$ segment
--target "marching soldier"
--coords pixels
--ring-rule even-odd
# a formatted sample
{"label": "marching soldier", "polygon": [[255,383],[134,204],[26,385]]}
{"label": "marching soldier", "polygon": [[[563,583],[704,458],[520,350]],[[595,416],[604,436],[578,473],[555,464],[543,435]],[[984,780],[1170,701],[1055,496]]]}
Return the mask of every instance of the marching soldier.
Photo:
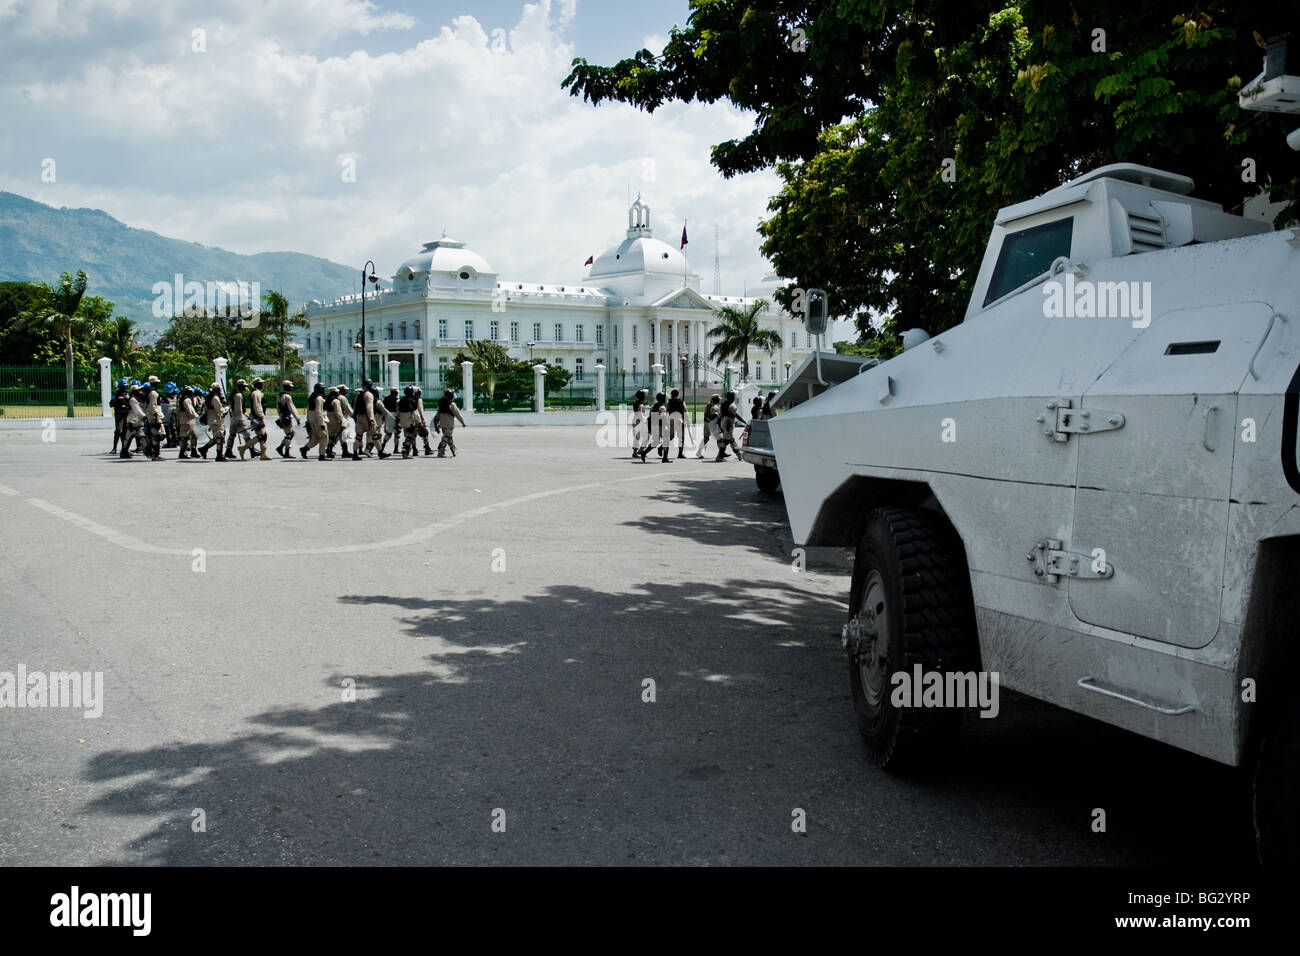
{"label": "marching soldier", "polygon": [[118,453],[119,442],[125,450],[127,439],[127,430],[126,421],[129,408],[129,384],[126,378],[119,378],[114,396],[110,401],[110,407],[113,411],[114,419],[114,433],[112,447],[110,455]]}
{"label": "marching soldier", "polygon": [[326,407],[327,396],[322,386],[318,382],[308,401],[308,423],[309,439],[306,445],[300,447],[300,453],[305,460],[311,447],[318,447],[318,460],[325,461],[328,442],[327,428],[328,418]]}
{"label": "marching soldier", "polygon": [[668,443],[666,439],[667,424],[666,407],[666,395],[662,392],[657,392],[655,404],[650,408],[650,443],[642,453],[642,460],[645,461],[646,455],[651,448],[658,449],[658,455],[665,464],[668,460]]}
{"label": "marching soldier", "polygon": [[193,387],[185,386],[180,393],[180,397],[173,415],[173,420],[180,449],[178,458],[182,460],[198,456],[191,453],[191,449],[197,440],[194,424],[196,413],[193,400],[194,394]]}
{"label": "marching soldier", "polygon": [[[341,437],[343,428],[343,414],[339,391],[337,387],[328,390],[325,407],[327,413],[326,430],[328,438],[328,445],[325,456],[330,459],[335,458],[336,454],[333,449]],[[343,453],[347,454],[346,444]]]}
{"label": "marching soldier", "polygon": [[247,382],[239,378],[235,383],[229,402],[230,429],[225,450],[225,457],[233,460],[235,440],[238,436],[241,440],[239,455],[241,460],[253,440],[248,419],[245,409]]}
{"label": "marching soldier", "polygon": [[454,400],[455,392],[451,389],[446,389],[439,401],[437,415],[437,424],[442,436],[438,448],[438,457],[445,457],[445,449],[449,447],[454,458],[457,452],[453,437],[453,429],[457,420],[463,427],[467,427],[466,423]]}
{"label": "marching soldier", "polygon": [[200,457],[206,459],[207,450],[215,444],[217,450],[216,461],[226,461],[227,457],[223,452],[226,435],[225,419],[226,407],[223,398],[220,382],[213,382],[211,386],[205,402],[205,415],[210,434],[210,440],[198,449]]}
{"label": "marching soldier", "polygon": [[283,439],[276,451],[284,458],[291,458],[292,442],[295,432],[295,425],[300,424],[301,420],[291,394],[293,383],[287,380],[282,383],[282,390],[277,401],[278,418],[277,423],[283,432]]}
{"label": "marching soldier", "polygon": [[397,404],[398,414],[397,426],[402,438],[402,459],[410,459],[415,448],[415,433],[414,416],[416,407],[413,386],[406,386]]}
{"label": "marching soldier", "polygon": [[146,436],[146,451],[151,461],[162,461],[161,452],[165,430],[158,376],[149,376],[147,383],[141,389],[146,401],[144,432]]}
{"label": "marching soldier", "polygon": [[425,414],[425,410],[422,399],[422,389],[417,385],[414,390],[414,396],[416,408],[414,413],[417,434],[423,441],[425,456],[433,456],[433,451],[430,444],[430,434]]}
{"label": "marching soldier", "polygon": [[715,461],[721,461],[728,456],[727,451],[728,445],[735,451],[739,462],[738,446],[734,436],[734,428],[738,421],[742,425],[746,423],[740,416],[735,404],[735,392],[729,391],[723,401],[719,417],[719,426],[721,435],[718,441],[719,451]]}
{"label": "marching soldier", "polygon": [[[373,452],[374,447],[380,440],[379,428],[375,410],[376,401],[372,382],[363,378],[362,387],[358,394],[354,412],[355,419],[356,442],[353,448],[352,460],[359,461],[361,457],[361,446],[363,437],[369,438],[369,445],[365,451],[368,458]],[[387,458],[381,447],[380,458]]]}
{"label": "marching soldier", "polygon": [[178,446],[175,412],[179,403],[179,390],[174,382],[167,382],[163,389],[162,401],[164,432],[166,440],[164,447],[169,448],[174,448]]}
{"label": "marching soldier", "polygon": [[393,440],[392,454],[398,453],[398,435],[397,428],[399,399],[397,387],[391,387],[388,394],[381,400],[385,415],[384,422],[384,436],[380,446],[381,453],[390,436]]}
{"label": "marching soldier", "polygon": [[686,457],[684,453],[684,444],[686,437],[686,408],[678,389],[672,389],[666,408],[669,429],[668,440],[664,450],[665,461],[670,456],[672,441],[676,438],[678,451],[677,458],[681,459]]}
{"label": "marching soldier", "polygon": [[342,445],[343,458],[350,458],[348,449],[351,443],[355,452],[354,440],[356,436],[355,425],[355,413],[351,405],[348,395],[349,390],[346,384],[336,386],[339,393],[339,406],[342,416],[340,424],[340,441]]}
{"label": "marching soldier", "polygon": [[119,457],[123,459],[129,459],[133,457],[129,450],[132,436],[138,436],[144,421],[144,411],[140,403],[141,391],[139,387],[132,387],[128,393],[127,402],[127,413],[125,419],[126,435],[123,441]]}
{"label": "marching soldier", "polygon": [[260,451],[259,460],[272,460],[267,451],[267,437],[263,387],[265,381],[259,377],[254,379],[252,383],[253,389],[250,396],[250,417],[252,428],[253,438],[240,449],[241,459],[245,450],[251,448],[256,450],[256,446],[260,445]]}
{"label": "marching soldier", "polygon": [[648,449],[649,428],[645,406],[646,390],[640,389],[635,393],[632,410],[633,448],[633,459],[641,457],[644,462],[642,451],[643,446]]}
{"label": "marching soldier", "polygon": [[704,450],[711,436],[716,440],[720,437],[720,431],[718,425],[720,410],[721,396],[714,394],[711,398],[704,412],[703,419],[702,437],[696,452],[696,458],[702,459]]}

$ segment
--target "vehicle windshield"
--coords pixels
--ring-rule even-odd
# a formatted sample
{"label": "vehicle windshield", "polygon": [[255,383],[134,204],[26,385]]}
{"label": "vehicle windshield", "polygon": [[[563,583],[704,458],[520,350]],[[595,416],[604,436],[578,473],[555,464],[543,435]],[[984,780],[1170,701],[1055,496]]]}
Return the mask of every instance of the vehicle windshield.
{"label": "vehicle windshield", "polygon": [[1005,235],[984,303],[985,307],[1046,272],[1056,258],[1070,255],[1073,229],[1073,216]]}

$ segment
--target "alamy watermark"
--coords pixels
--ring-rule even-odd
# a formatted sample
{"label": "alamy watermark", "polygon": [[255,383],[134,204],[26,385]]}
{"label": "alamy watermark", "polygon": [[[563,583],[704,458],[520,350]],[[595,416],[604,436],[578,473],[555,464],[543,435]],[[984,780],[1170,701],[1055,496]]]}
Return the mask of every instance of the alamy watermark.
{"label": "alamy watermark", "polygon": [[1121,318],[1130,319],[1134,328],[1146,329],[1151,321],[1151,281],[1093,282],[1089,280],[1076,280],[1074,274],[1066,272],[1063,280],[1051,279],[1043,285],[1043,315],[1048,318]]}
{"label": "alamy watermark", "polygon": [[103,672],[59,672],[28,671],[25,664],[19,664],[16,672],[0,671],[0,708],[29,708],[33,709],[56,708],[82,709],[85,719],[99,718],[103,711]]}
{"label": "alamy watermark", "polygon": [[919,663],[913,666],[912,671],[896,671],[891,676],[891,704],[897,708],[979,708],[981,718],[995,718],[1000,711],[999,696],[1000,676],[999,672],[925,671]]}
{"label": "alamy watermark", "polygon": [[245,328],[255,328],[260,323],[261,307],[261,282],[228,281],[224,282],[185,280],[182,273],[176,273],[172,280],[155,282],[151,289],[154,299],[152,310],[153,317],[167,319],[182,314],[231,315],[247,320],[240,324]]}

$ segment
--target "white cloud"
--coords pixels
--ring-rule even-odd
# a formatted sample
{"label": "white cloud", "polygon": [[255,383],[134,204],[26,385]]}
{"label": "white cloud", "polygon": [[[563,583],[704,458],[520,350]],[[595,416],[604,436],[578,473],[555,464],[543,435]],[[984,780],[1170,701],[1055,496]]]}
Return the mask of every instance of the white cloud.
{"label": "white cloud", "polygon": [[[723,180],[707,161],[711,144],[749,132],[750,118],[722,105],[670,105],[650,115],[616,104],[593,107],[559,89],[574,54],[565,37],[576,13],[573,1],[526,4],[513,28],[495,33],[467,13],[423,37],[411,33],[398,51],[372,56],[356,44],[371,31],[409,31],[411,18],[354,0],[314,0],[288,8],[255,0],[234,0],[214,15],[206,3],[0,2],[0,102],[7,120],[0,132],[0,187],[54,205],[99,207],[129,224],[239,252],[294,250],[353,264],[372,257],[386,275],[443,230],[466,241],[509,279],[577,282],[586,257],[623,238],[627,192],[641,192],[653,208],[657,236],[675,244],[689,216],[691,264],[711,289],[714,222],[720,227],[725,292],[736,292],[765,273],[755,226],[778,182],[771,172]],[[58,183],[40,182],[40,160],[58,160]],[[206,29],[206,53],[191,51],[191,30]],[[356,160],[356,182],[342,181],[343,158]]]}

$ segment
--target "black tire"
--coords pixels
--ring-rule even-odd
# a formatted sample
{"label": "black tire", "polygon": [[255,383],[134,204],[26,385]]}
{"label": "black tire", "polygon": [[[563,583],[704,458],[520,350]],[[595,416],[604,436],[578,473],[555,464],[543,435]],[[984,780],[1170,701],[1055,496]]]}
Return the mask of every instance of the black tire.
{"label": "black tire", "polygon": [[[921,763],[953,739],[962,719],[961,709],[896,706],[892,700],[892,675],[901,670],[911,675],[917,663],[924,673],[973,670],[978,667],[978,646],[968,572],[963,546],[948,524],[937,514],[922,509],[884,508],[871,513],[857,551],[850,601],[849,627],[856,621],[878,632],[872,640],[847,641],[850,681],[858,728],[864,739],[869,762],[881,768]],[[861,616],[870,601],[877,628]]]}
{"label": "black tire", "polygon": [[758,489],[763,492],[770,494],[775,493],[780,487],[780,475],[777,469],[764,466],[755,465],[755,478]]}
{"label": "black tire", "polygon": [[1256,762],[1253,793],[1256,841],[1259,860],[1265,865],[1294,866],[1300,863],[1300,729],[1300,701],[1293,700],[1278,708],[1269,718]]}

